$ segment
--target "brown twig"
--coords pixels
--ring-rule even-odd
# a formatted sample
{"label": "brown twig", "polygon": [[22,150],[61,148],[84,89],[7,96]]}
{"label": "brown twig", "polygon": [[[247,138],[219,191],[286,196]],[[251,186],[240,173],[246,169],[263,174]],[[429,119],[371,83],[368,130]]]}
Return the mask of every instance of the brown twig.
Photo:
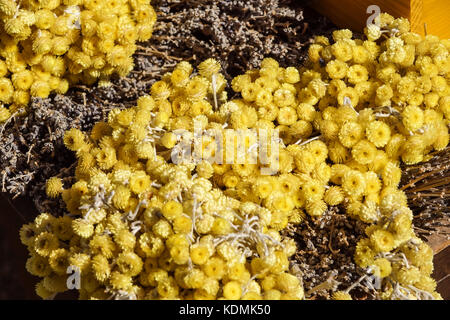
{"label": "brown twig", "polygon": [[416,183],[423,179],[432,175],[436,173],[444,171],[443,170],[443,168],[440,168],[440,167],[432,171],[426,173],[411,181],[400,189],[404,191],[406,189],[412,186]]}
{"label": "brown twig", "polygon": [[331,227],[329,240],[328,244],[328,248],[331,252],[334,255],[340,252],[340,249],[336,250],[333,250],[332,245],[332,241],[335,229],[335,223],[334,216],[332,216],[332,225]]}

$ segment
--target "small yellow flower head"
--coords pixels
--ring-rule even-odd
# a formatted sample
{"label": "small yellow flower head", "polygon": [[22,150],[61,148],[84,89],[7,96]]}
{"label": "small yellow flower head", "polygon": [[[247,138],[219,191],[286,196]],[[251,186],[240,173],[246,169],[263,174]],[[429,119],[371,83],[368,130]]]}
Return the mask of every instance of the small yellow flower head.
{"label": "small yellow flower head", "polygon": [[138,141],[142,141],[146,136],[147,132],[143,124],[136,122],[131,123],[127,131],[127,142],[132,143],[137,143]]}
{"label": "small yellow flower head", "polygon": [[219,217],[214,219],[214,222],[212,227],[211,232],[216,235],[224,235],[230,232],[231,230],[231,226],[229,221],[223,218],[222,218]]}
{"label": "small yellow flower head", "polygon": [[292,106],[295,101],[295,97],[291,90],[285,89],[279,89],[274,92],[273,99],[275,105],[281,108],[282,107]]}
{"label": "small yellow flower head", "polygon": [[164,243],[162,239],[156,236],[152,235],[148,233],[143,233],[139,238],[139,242],[138,240],[139,247],[146,256],[152,258],[156,258],[160,256],[162,254],[165,249]]}
{"label": "small yellow flower head", "polygon": [[396,134],[391,137],[391,138],[387,144],[385,150],[387,155],[394,160],[398,159],[403,151],[403,147],[406,140],[404,136],[400,134]]}
{"label": "small yellow flower head", "polygon": [[10,80],[6,78],[0,78],[0,102],[5,103],[10,103],[12,99],[14,91],[14,88]]}
{"label": "small yellow flower head", "polygon": [[24,224],[21,228],[19,233],[20,239],[21,242],[26,246],[32,246],[34,241],[34,238],[36,234],[36,232],[34,224],[30,223],[28,224]]}
{"label": "small yellow flower head", "polygon": [[381,199],[380,205],[380,209],[383,214],[388,216],[392,214],[396,209],[407,206],[407,198],[404,192],[391,187],[387,187],[381,191],[380,195]]}
{"label": "small yellow flower head", "polygon": [[357,197],[365,192],[366,184],[365,179],[363,174],[355,170],[351,170],[344,174],[344,175],[342,179],[342,187],[345,192],[349,195],[355,197]]}
{"label": "small yellow flower head", "polygon": [[326,70],[330,78],[335,79],[340,79],[344,78],[347,74],[348,70],[348,66],[345,62],[338,60],[333,60],[329,62],[328,61],[326,68]]}
{"label": "small yellow flower head", "polygon": [[355,88],[349,87],[347,87],[339,91],[337,98],[337,100],[340,106],[343,106],[349,104],[353,107],[357,106],[359,102],[359,95]]}
{"label": "small yellow flower head", "polygon": [[372,223],[377,221],[379,217],[378,207],[376,202],[369,200],[366,198],[365,202],[361,205],[359,214],[359,218],[364,222],[368,223]]}
{"label": "small yellow flower head", "polygon": [[106,257],[107,258],[111,258],[113,255],[116,249],[116,247],[114,243],[111,238],[107,235],[94,235],[90,241],[89,243],[89,247],[93,254],[100,254]]}
{"label": "small yellow flower head", "polygon": [[351,39],[353,34],[352,35],[352,31],[348,29],[340,29],[342,30],[337,30],[333,31],[332,36],[334,40],[334,41],[338,42],[336,41],[347,39]]}
{"label": "small yellow flower head", "polygon": [[357,143],[358,141],[362,139],[363,135],[363,128],[358,123],[354,122],[347,122],[342,125],[342,126],[339,132],[339,139],[343,146],[350,148],[351,147]]}
{"label": "small yellow flower head", "polygon": [[124,252],[120,254],[119,255],[116,261],[118,268],[123,274],[128,275],[133,277],[134,276],[138,275],[141,271],[143,266],[143,262],[139,256],[132,252]]}
{"label": "small yellow flower head", "polygon": [[29,258],[27,260],[26,265],[26,269],[30,274],[41,277],[45,277],[49,275],[52,271],[47,259],[39,255],[34,254]]}
{"label": "small yellow flower head", "polygon": [[375,146],[370,142],[366,140],[361,140],[352,147],[352,151],[351,151],[353,159],[355,160],[359,163],[364,165],[373,162],[375,158],[377,150]]}
{"label": "small yellow flower head", "polygon": [[43,284],[45,288],[46,289],[54,293],[63,292],[67,291],[67,285],[66,278],[67,280],[67,275],[61,275],[51,274],[43,279]]}
{"label": "small yellow flower head", "polygon": [[423,126],[424,116],[422,109],[420,108],[421,107],[408,105],[404,110],[402,113],[402,121],[406,129],[414,132],[415,131]]}
{"label": "small yellow flower head", "polygon": [[44,281],[42,280],[36,284],[36,286],[35,291],[37,295],[43,299],[48,299],[55,293],[49,290],[44,287]]}
{"label": "small yellow flower head", "polygon": [[376,104],[380,106],[386,105],[390,105],[391,102],[390,101],[394,94],[392,88],[388,85],[384,84],[382,85],[376,89]]}
{"label": "small yellow flower head", "polygon": [[127,208],[129,204],[129,200],[131,195],[130,189],[127,187],[121,185],[116,188],[113,198],[112,198],[114,206],[119,209],[123,210]]}
{"label": "small yellow flower head", "polygon": [[253,127],[258,119],[257,113],[255,109],[248,107],[244,107],[238,112],[234,112],[231,114],[230,121],[234,129],[244,129],[248,128]]}
{"label": "small yellow flower head", "polygon": [[411,232],[412,218],[412,213],[409,208],[403,207],[405,209],[397,209],[399,210],[396,214],[392,224],[390,225],[389,230],[393,233],[396,238],[403,238],[409,236],[410,236]]}
{"label": "small yellow flower head", "polygon": [[122,290],[126,291],[130,289],[132,285],[132,280],[131,276],[121,273],[119,271],[115,271],[111,273],[110,282],[113,288],[117,290]]}
{"label": "small yellow flower head", "polygon": [[65,145],[68,149],[73,151],[77,151],[84,147],[85,145],[85,136],[80,130],[73,128],[65,132],[64,138],[63,140]]}
{"label": "small yellow flower head", "polygon": [[364,32],[367,37],[370,41],[375,41],[379,39],[381,35],[381,31],[380,27],[375,24],[369,24],[364,30]]}
{"label": "small yellow flower head", "polygon": [[335,300],[352,300],[352,298],[350,294],[344,291],[337,291],[332,294],[332,299]]}
{"label": "small yellow flower head", "polygon": [[250,76],[246,74],[242,74],[244,75],[239,75],[232,79],[231,85],[234,91],[236,92],[240,92],[252,82],[250,81],[252,81]]}
{"label": "small yellow flower head", "polygon": [[88,271],[90,267],[91,260],[90,255],[83,253],[74,253],[76,254],[71,254],[69,258],[69,265],[72,266],[78,267],[82,274]]}
{"label": "small yellow flower head", "polygon": [[152,227],[152,230],[155,234],[156,235],[164,239],[167,239],[171,234],[172,236],[173,232],[172,227],[170,223],[164,220],[159,220],[159,221],[155,223]]}
{"label": "small yellow flower head", "polygon": [[294,291],[300,284],[300,283],[299,279],[295,276],[291,274],[287,273],[282,273],[277,276],[276,280],[277,284],[276,286],[280,291],[288,293]]}
{"label": "small yellow flower head", "polygon": [[347,41],[343,40],[337,40],[331,47],[332,52],[335,57],[339,60],[345,62],[351,60],[353,55],[352,51],[352,47]]}
{"label": "small yellow flower head", "polygon": [[323,50],[323,46],[322,46],[319,44],[312,44],[308,49],[308,57],[310,61],[314,62],[318,62],[320,58],[321,51]]}
{"label": "small yellow flower head", "polygon": [[52,226],[55,220],[55,218],[51,215],[47,213],[43,213],[36,217],[34,224],[35,230],[38,232],[44,231],[48,231],[52,229]]}
{"label": "small yellow flower head", "polygon": [[175,233],[181,233],[188,234],[192,229],[192,220],[188,217],[184,216],[180,216],[180,217],[175,218],[173,222],[173,229]]}
{"label": "small yellow flower head", "polygon": [[105,256],[101,255],[97,255],[92,258],[91,268],[94,276],[98,281],[103,282],[109,278],[111,273],[111,269],[108,260]]}
{"label": "small yellow flower head", "polygon": [[46,257],[50,255],[52,251],[57,249],[59,246],[59,242],[57,238],[54,234],[47,232],[43,232],[35,237],[34,240],[34,250],[41,256]]}
{"label": "small yellow flower head", "polygon": [[165,147],[169,149],[172,149],[177,143],[177,137],[174,133],[170,132],[166,132],[161,139],[161,144]]}
{"label": "small yellow flower head", "polygon": [[144,172],[142,171],[138,171],[134,173],[133,173],[130,179],[130,188],[135,194],[139,194],[143,192],[149,188],[151,183],[150,177]]}
{"label": "small yellow flower head", "polygon": [[364,193],[367,195],[374,194],[378,194],[381,188],[381,185],[380,180],[375,172],[371,171],[367,171],[369,172],[364,173],[364,176],[366,184],[366,188]]}
{"label": "small yellow flower head", "polygon": [[17,7],[16,3],[12,0],[2,0],[0,3],[0,12],[3,14],[8,17],[13,16],[17,9]]}
{"label": "small yellow flower head", "polygon": [[183,208],[181,204],[178,202],[171,200],[164,204],[162,208],[162,213],[166,219],[173,220],[176,218],[181,216],[183,212]]}
{"label": "small yellow flower head", "polygon": [[[342,145],[339,141],[335,140],[331,142],[330,141],[328,148],[329,156],[330,160],[334,163],[339,164],[347,162],[350,158],[351,156],[349,150]],[[337,125],[333,121],[333,125]],[[328,121],[327,119],[323,122]],[[337,137],[337,133],[336,131],[336,135]]]}
{"label": "small yellow flower head", "polygon": [[390,128],[386,123],[379,121],[373,121],[368,124],[366,131],[367,139],[374,144],[377,148],[384,147],[389,141],[391,137],[391,132]]}
{"label": "small yellow flower head", "polygon": [[375,253],[371,248],[370,245],[370,241],[367,240],[369,239],[361,239],[357,244],[354,257],[355,261],[360,267],[365,268],[372,264],[373,264]]}
{"label": "small yellow flower head", "polygon": [[208,82],[205,78],[198,76],[191,78],[185,88],[186,95],[187,95],[189,100],[194,101],[198,101],[202,99],[206,96],[208,88]]}
{"label": "small yellow flower head", "polygon": [[378,252],[387,252],[391,251],[394,247],[394,239],[393,235],[389,232],[381,229],[374,231],[370,237],[371,244],[373,245],[374,249]]}
{"label": "small yellow flower head", "polygon": [[189,253],[189,249],[186,247],[177,247],[173,246],[175,247],[171,247],[169,252],[170,256],[174,263],[179,264],[177,265],[182,265],[186,264],[189,260],[190,258]]}
{"label": "small yellow flower head", "polygon": [[225,284],[223,288],[223,295],[225,299],[230,300],[238,300],[241,298],[242,292],[241,284],[239,282],[235,281],[230,281]]}
{"label": "small yellow flower head", "polygon": [[77,235],[83,238],[88,238],[93,234],[94,230],[94,226],[88,222],[82,219],[75,219],[77,220],[73,220],[72,224],[73,232]]}
{"label": "small yellow flower head", "polygon": [[119,248],[125,251],[129,250],[133,250],[136,242],[136,238],[135,237],[129,230],[124,229],[119,231],[114,235],[114,241]]}
{"label": "small yellow flower head", "polygon": [[328,153],[328,149],[325,143],[319,140],[316,140],[311,142],[306,145],[306,150],[310,152],[314,158],[316,163],[320,163],[325,161],[327,158]]}
{"label": "small yellow flower head", "polygon": [[43,81],[35,81],[30,88],[30,92],[32,96],[43,98],[47,98],[50,93],[51,89],[48,83],[47,83]]}
{"label": "small yellow flower head", "polygon": [[302,188],[304,195],[305,199],[311,201],[322,199],[324,194],[324,187],[316,180],[309,180],[305,185],[304,184]]}
{"label": "small yellow flower head", "polygon": [[391,263],[388,259],[384,258],[379,258],[374,261],[374,264],[377,268],[378,266],[379,273],[379,277],[384,278],[390,275],[392,271],[392,268]]}
{"label": "small yellow flower head", "polygon": [[46,183],[46,193],[49,197],[54,198],[55,198],[62,193],[63,189],[63,184],[61,179],[57,177],[53,177],[49,179],[48,179]]}
{"label": "small yellow flower head", "polygon": [[277,119],[278,123],[284,125],[291,125],[295,123],[297,119],[297,113],[295,109],[290,107],[282,107],[284,108],[280,108]]}
{"label": "small yellow flower head", "polygon": [[306,211],[310,216],[314,217],[318,217],[324,214],[327,208],[327,207],[326,203],[322,200],[315,200],[311,201],[307,201],[306,204]]}
{"label": "small yellow flower head", "polygon": [[202,266],[203,270],[208,277],[219,280],[223,277],[226,271],[226,266],[224,260],[218,257],[213,257],[209,259],[208,259],[206,263]]}
{"label": "small yellow flower head", "polygon": [[31,71],[27,70],[23,70],[12,75],[12,82],[15,88],[19,90],[23,90],[25,91],[29,89],[33,83],[33,75]]}
{"label": "small yellow flower head", "polygon": [[52,251],[49,257],[49,264],[54,272],[57,274],[61,275],[65,275],[68,267],[69,267],[69,252],[65,249],[60,248],[56,250]]}
{"label": "small yellow flower head", "polygon": [[385,186],[392,187],[397,187],[400,182],[401,176],[401,170],[397,165],[392,162],[388,162],[385,167],[382,173],[383,182]]}
{"label": "small yellow flower head", "polygon": [[207,247],[205,246],[199,245],[191,248],[190,252],[190,256],[192,260],[192,262],[199,265],[203,265],[204,264],[208,261],[209,257],[209,251]]}
{"label": "small yellow flower head", "polygon": [[13,95],[13,99],[14,103],[18,106],[24,106],[28,105],[29,101],[30,101],[30,97],[29,93],[25,91],[18,90],[16,91],[15,91]]}
{"label": "small yellow flower head", "polygon": [[355,64],[357,65],[353,65],[348,69],[347,74],[348,81],[353,84],[356,84],[368,80],[368,72],[366,68],[364,66]]}
{"label": "small yellow flower head", "polygon": [[0,107],[0,123],[7,121],[11,116],[11,112],[6,108],[4,107]]}
{"label": "small yellow flower head", "polygon": [[214,74],[218,74],[221,68],[219,62],[214,59],[210,58],[198,64],[198,68],[200,75],[208,79],[212,77]]}
{"label": "small yellow flower head", "polygon": [[421,276],[421,274],[418,268],[414,266],[410,266],[410,268],[403,267],[398,270],[394,270],[394,276],[399,283],[403,285],[411,285],[419,281]]}
{"label": "small yellow flower head", "polygon": [[342,124],[349,121],[358,121],[358,116],[352,108],[351,106],[347,105],[342,105],[344,106],[339,106],[335,115],[335,119],[334,119],[337,123],[341,125]]}
{"label": "small yellow flower head", "polygon": [[436,290],[437,283],[436,282],[432,277],[428,276],[422,274],[419,279],[414,285],[419,289],[424,290],[430,292],[432,292]]}
{"label": "small yellow flower head", "polygon": [[289,67],[285,69],[284,76],[284,81],[291,84],[294,84],[300,81],[300,75],[298,69],[294,67]]}
{"label": "small yellow flower head", "polygon": [[334,183],[335,184],[341,185],[342,184],[342,180],[344,176],[350,169],[347,165],[341,164],[334,164],[331,168],[331,172],[330,181]]}
{"label": "small yellow flower head", "polygon": [[316,111],[314,107],[312,105],[305,103],[300,103],[297,107],[297,112],[299,119],[311,122],[312,121],[314,120],[316,115]]}
{"label": "small yellow flower head", "polygon": [[337,186],[333,186],[328,189],[327,189],[325,193],[324,200],[328,205],[336,206],[344,201],[344,193],[342,189]]}

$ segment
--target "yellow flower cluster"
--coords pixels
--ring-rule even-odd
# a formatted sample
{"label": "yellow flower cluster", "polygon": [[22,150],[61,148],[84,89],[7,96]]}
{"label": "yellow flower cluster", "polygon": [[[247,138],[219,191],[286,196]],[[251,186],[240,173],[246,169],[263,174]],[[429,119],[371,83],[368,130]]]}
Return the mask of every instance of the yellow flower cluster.
{"label": "yellow flower cluster", "polygon": [[[151,89],[151,95],[156,104],[167,105],[167,123],[163,127],[166,131],[161,138],[161,143],[171,153],[177,153],[187,149],[193,151],[183,161],[196,164],[196,171],[199,176],[210,180],[217,186],[223,189],[226,195],[242,201],[250,201],[272,211],[270,226],[278,231],[284,229],[288,223],[299,223],[304,215],[303,209],[313,216],[320,216],[327,210],[327,203],[336,205],[344,201],[344,193],[340,187],[326,189],[332,173],[331,166],[326,163],[328,148],[325,142],[319,140],[305,141],[313,132],[313,121],[316,116],[315,107],[299,102],[294,84],[300,80],[299,71],[295,68],[281,68],[274,59],[264,59],[260,70],[251,70],[247,74],[236,77],[232,82],[233,90],[242,94],[242,99],[226,100],[225,83],[220,72],[220,65],[211,58],[199,64],[199,75],[189,77],[193,68],[186,63],[179,64],[172,73],[153,85]],[[178,130],[185,130],[189,132],[178,137],[173,133]],[[155,117],[161,117],[160,111]],[[182,82],[180,74],[184,74]]]}
{"label": "yellow flower cluster", "polygon": [[[406,204],[405,194],[397,189],[401,176],[400,161],[411,164],[428,159],[431,151],[444,149],[450,140],[448,131],[450,92],[448,81],[450,67],[449,43],[430,36],[423,39],[407,30],[404,19],[392,20],[387,28],[392,34],[381,44],[368,40],[353,40],[350,30],[339,30],[332,33],[336,43],[330,44],[325,37],[317,37],[309,52],[309,65],[299,70],[295,68],[281,68],[274,59],[264,59],[259,70],[252,70],[232,80],[232,89],[243,97],[229,101],[214,110],[210,103],[193,99],[185,91],[190,89],[188,82],[174,82],[174,76],[167,77],[157,84],[157,89],[165,88],[164,99],[168,99],[174,108],[172,129],[192,130],[196,116],[203,130],[211,130],[214,134],[198,143],[202,159],[217,159],[218,145],[223,145],[222,164],[213,163],[211,171],[203,170],[203,174],[225,190],[225,194],[246,201],[250,200],[271,210],[282,230],[289,222],[300,222],[303,208],[312,216],[321,216],[329,205],[344,204],[349,214],[369,223],[378,221],[380,202],[389,202],[393,197]],[[278,130],[281,138],[277,147],[278,155],[268,152],[269,167],[280,174],[269,176],[260,173],[264,165],[259,158],[255,160],[248,151],[257,145],[257,138],[247,135],[243,141],[225,138],[229,129],[240,130],[264,129],[270,132]],[[386,55],[398,57],[389,51],[391,41],[400,42],[405,46],[417,37],[421,40],[412,47],[422,46],[426,43],[437,49],[424,52],[417,49],[417,55],[410,64],[383,59]],[[435,75],[422,74],[418,60],[430,56],[430,67],[437,70]],[[173,133],[164,136],[165,146],[170,149],[177,147]],[[439,90],[433,84],[424,89],[419,84],[425,81],[442,83]],[[412,91],[405,94],[402,85],[410,80]],[[152,97],[156,100],[160,99],[159,93],[152,87]],[[230,153],[235,161],[231,164],[225,159]],[[178,76],[183,68],[177,67],[173,74]],[[184,105],[185,112],[180,113],[178,105]],[[435,105],[426,104],[434,96]],[[446,61],[436,68],[435,61]],[[222,93],[222,85],[217,88],[217,94]],[[195,97],[206,97],[206,88],[204,93]],[[390,17],[383,13],[382,21]],[[195,145],[195,133],[190,140]],[[411,100],[420,95],[423,99]],[[237,158],[245,159],[241,164]],[[197,105],[202,105],[203,113]]]}
{"label": "yellow flower cluster", "polygon": [[[368,239],[362,240],[356,249],[355,261],[383,279],[392,274],[392,294],[383,296],[394,299],[412,295],[420,299],[433,296],[429,277],[432,267],[428,248],[425,257],[414,255],[417,250],[407,250],[412,244],[426,248],[414,236],[405,193],[397,188],[401,177],[400,160],[408,164],[427,160],[432,150],[442,150],[448,143],[449,105],[449,42],[432,36],[422,37],[410,32],[405,19],[391,19],[383,13],[380,34],[389,33],[385,41],[376,42],[374,28],[366,30],[369,40],[354,40],[349,30],[334,31],[332,45],[326,37],[317,37],[310,47],[308,65],[299,69],[293,67],[283,68],[273,59],[263,59],[260,69],[250,70],[232,80],[231,88],[242,97],[228,100],[225,81],[217,61],[209,59],[201,63],[196,73],[188,62],[182,62],[151,87],[151,96],[140,97],[135,108],[111,111],[106,122],[98,122],[88,135],[76,129],[69,130],[64,137],[65,146],[77,154],[76,183],[63,191],[61,181],[54,177],[47,183],[47,194],[52,197],[61,194],[72,217],[60,218],[69,224],[67,240],[58,236],[53,225],[40,230],[42,216],[22,229],[23,241],[48,270],[37,291],[43,298],[57,291],[53,281],[58,269],[48,256],[64,254],[70,263],[85,271],[80,298],[105,298],[107,294],[117,297],[156,298],[267,298],[304,298],[301,282],[288,268],[288,258],[296,251],[292,240],[282,240],[279,232],[290,223],[300,223],[306,213],[319,218],[330,206],[343,205],[349,215],[372,225],[367,230]],[[402,270],[411,266],[422,269],[413,282]],[[347,290],[335,294],[332,298],[339,300],[351,298]]]}
{"label": "yellow flower cluster", "polygon": [[144,41],[150,39],[157,14],[147,0],[118,0],[104,1],[92,0],[34,1],[0,0],[0,104],[10,105],[9,109],[0,106],[0,123],[6,120],[20,108],[27,105],[31,96],[45,98],[52,92],[64,94],[70,85],[81,81],[89,85],[99,79],[105,83],[114,72],[124,77],[133,67],[132,55],[136,48],[135,41]]}
{"label": "yellow flower cluster", "polygon": [[107,123],[97,123],[88,137],[76,129],[68,130],[63,143],[77,154],[76,182],[70,188],[62,190],[62,182],[57,178],[51,178],[47,184],[47,194],[52,197],[61,193],[68,210],[73,216],[55,217],[45,213],[38,216],[34,222],[23,226],[20,233],[22,241],[31,251],[26,270],[42,279],[35,290],[43,299],[66,290],[67,268],[74,265],[81,273],[80,299],[104,299],[111,297],[122,299],[301,299],[305,296],[301,280],[289,270],[288,258],[296,252],[295,242],[291,239],[282,240],[279,232],[272,227],[272,215],[270,211],[254,203],[241,201],[227,196],[202,175],[195,165],[169,163],[163,159],[161,136],[165,129],[156,125],[169,108],[165,102],[147,96],[139,99],[137,107],[123,110],[115,109],[110,112]]}
{"label": "yellow flower cluster", "polygon": [[379,222],[366,228],[367,237],[360,240],[357,244],[354,257],[357,264],[363,268],[367,268],[369,274],[377,279],[379,297],[383,299],[396,300],[424,300],[443,299],[436,291],[436,282],[431,276],[433,269],[433,253],[431,248],[425,243],[414,235],[412,227],[412,212],[408,207],[397,204],[391,209],[388,215],[385,211]]}

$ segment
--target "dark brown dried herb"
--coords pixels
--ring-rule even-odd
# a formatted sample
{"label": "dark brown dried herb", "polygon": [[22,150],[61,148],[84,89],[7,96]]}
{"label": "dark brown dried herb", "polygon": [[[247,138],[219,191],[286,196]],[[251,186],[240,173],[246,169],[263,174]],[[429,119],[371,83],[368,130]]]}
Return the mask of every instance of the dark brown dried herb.
{"label": "dark brown dried herb", "polygon": [[[323,216],[318,219],[313,219],[309,215],[305,216],[305,220],[298,226],[291,226],[285,231],[285,235],[289,236],[295,239],[297,243],[298,251],[293,258],[292,262],[301,271],[305,293],[331,278],[339,283],[336,289],[345,289],[351,286],[360,276],[363,270],[354,263],[353,257],[356,244],[364,235],[364,230],[367,225],[362,222],[351,218],[347,215],[338,207],[331,207]],[[332,291],[328,290],[313,292],[314,299],[329,299]]]}
{"label": "dark brown dried herb", "polygon": [[408,203],[411,209],[414,213],[414,225],[416,233],[425,238],[434,233],[440,234],[450,240],[450,147],[448,147],[440,152],[436,152],[433,157],[428,162],[410,166],[403,166],[402,188],[408,197]]}

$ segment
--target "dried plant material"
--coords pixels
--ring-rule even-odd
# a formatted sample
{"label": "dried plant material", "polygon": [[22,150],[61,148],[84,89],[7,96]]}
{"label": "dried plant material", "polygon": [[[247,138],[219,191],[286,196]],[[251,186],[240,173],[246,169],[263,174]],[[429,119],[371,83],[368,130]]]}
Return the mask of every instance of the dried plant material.
{"label": "dried plant material", "polygon": [[401,184],[403,189],[408,197],[408,203],[414,214],[414,223],[415,231],[422,237],[428,238],[432,235],[436,234],[441,237],[443,242],[450,240],[450,146],[442,151],[435,153],[429,161],[418,165],[408,166],[404,166],[403,170],[404,174]]}
{"label": "dried plant material", "polygon": [[[339,208],[335,207],[331,207],[321,218],[315,221],[311,218],[307,216],[303,222],[297,226],[292,226],[288,227],[284,234],[296,240],[297,244],[298,250],[292,261],[301,271],[303,279],[305,292],[308,293],[310,298],[319,299],[330,299],[332,292],[337,288],[344,289],[350,286],[353,282],[357,280],[362,269],[355,264],[353,260],[353,256],[356,244],[364,235],[364,230],[367,225],[360,221],[350,218],[347,214],[343,214]],[[330,277],[332,277],[334,286],[327,286],[322,284],[331,282]]]}
{"label": "dried plant material", "polygon": [[[247,1],[243,0],[193,1],[177,0],[173,1],[154,1],[154,5],[162,11],[158,16],[161,23],[154,34],[152,42],[157,42],[160,48],[183,48],[188,42],[193,50],[176,50],[177,54],[169,53],[178,57],[202,60],[208,57],[213,57],[219,60],[222,64],[225,76],[229,79],[252,68],[257,67],[264,57],[273,57],[282,62],[284,66],[301,64],[305,58],[304,50],[313,31],[323,33],[327,27],[326,20],[320,17],[314,18],[312,13],[303,9],[300,1],[266,0],[255,0]],[[164,30],[164,34],[159,34],[159,30]]]}

